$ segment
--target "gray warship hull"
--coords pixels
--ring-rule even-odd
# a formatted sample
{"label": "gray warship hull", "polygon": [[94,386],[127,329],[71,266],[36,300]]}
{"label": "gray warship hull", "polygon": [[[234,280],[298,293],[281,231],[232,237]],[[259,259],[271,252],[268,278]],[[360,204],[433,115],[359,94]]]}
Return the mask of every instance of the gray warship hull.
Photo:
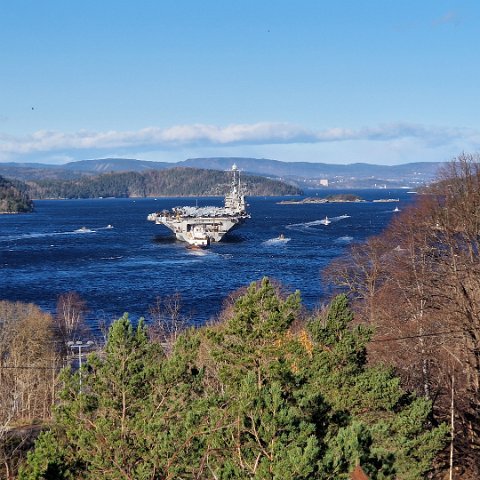
{"label": "gray warship hull", "polygon": [[173,232],[178,240],[185,242],[192,246],[202,248],[207,247],[214,242],[220,242],[226,234],[250,217],[246,210],[246,204],[241,185],[239,172],[234,164],[232,168],[232,182],[230,191],[225,197],[225,207],[177,207],[169,211],[156,212],[148,215],[147,220],[166,226]]}

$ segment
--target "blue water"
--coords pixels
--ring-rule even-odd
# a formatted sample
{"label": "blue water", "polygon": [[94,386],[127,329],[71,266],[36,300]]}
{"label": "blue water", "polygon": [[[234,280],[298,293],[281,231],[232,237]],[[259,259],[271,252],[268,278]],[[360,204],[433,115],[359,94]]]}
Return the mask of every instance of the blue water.
{"label": "blue water", "polygon": [[[148,213],[181,205],[222,205],[222,198],[182,199],[178,198],[65,200],[35,201],[35,213],[20,215],[0,215],[0,299],[32,302],[49,311],[54,311],[58,295],[68,291],[77,291],[89,306],[88,321],[94,330],[98,320],[113,320],[127,311],[134,320],[147,315],[157,297],[180,293],[185,314],[199,325],[220,312],[225,298],[233,291],[265,276],[277,279],[290,291],[300,289],[305,306],[312,308],[323,302],[329,286],[322,284],[321,272],[330,261],[343,253],[346,247],[353,242],[360,242],[382,231],[392,219],[394,207],[404,208],[414,198],[403,190],[362,190],[357,193],[365,199],[400,198],[400,203],[351,203],[296,205],[278,205],[279,197],[248,197],[251,219],[228,235],[226,241],[212,245],[211,249],[198,251],[187,249],[184,243],[174,241],[168,229],[145,220]],[[333,222],[327,226],[319,223],[326,215]],[[283,242],[274,241],[282,232],[287,239]],[[322,196],[333,192],[321,191]]]}

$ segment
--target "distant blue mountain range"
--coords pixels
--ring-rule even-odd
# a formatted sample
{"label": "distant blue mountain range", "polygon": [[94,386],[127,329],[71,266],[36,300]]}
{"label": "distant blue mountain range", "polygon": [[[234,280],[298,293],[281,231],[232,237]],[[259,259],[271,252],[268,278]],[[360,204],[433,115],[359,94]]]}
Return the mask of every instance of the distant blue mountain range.
{"label": "distant blue mountain range", "polygon": [[133,159],[115,158],[96,159],[76,161],[61,165],[54,165],[35,163],[0,163],[0,175],[23,180],[33,180],[41,178],[74,178],[78,176],[116,172],[133,171],[138,172],[179,167],[186,167],[221,170],[229,170],[234,163],[244,172],[285,180],[306,187],[318,187],[320,180],[327,181],[330,186],[345,187],[406,186],[414,187],[432,182],[444,164],[440,162],[420,162],[391,166],[362,163],[344,164],[311,163],[307,162],[285,162],[276,160],[238,157],[217,157],[215,158],[193,158],[178,162],[157,162]]}

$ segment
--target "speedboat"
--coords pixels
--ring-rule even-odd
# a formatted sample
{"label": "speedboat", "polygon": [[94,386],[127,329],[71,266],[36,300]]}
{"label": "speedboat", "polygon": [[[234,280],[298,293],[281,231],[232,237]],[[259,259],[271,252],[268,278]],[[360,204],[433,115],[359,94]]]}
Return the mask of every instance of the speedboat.
{"label": "speedboat", "polygon": [[328,216],[326,216],[325,219],[321,220],[320,223],[324,225],[328,225],[332,222],[328,219]]}

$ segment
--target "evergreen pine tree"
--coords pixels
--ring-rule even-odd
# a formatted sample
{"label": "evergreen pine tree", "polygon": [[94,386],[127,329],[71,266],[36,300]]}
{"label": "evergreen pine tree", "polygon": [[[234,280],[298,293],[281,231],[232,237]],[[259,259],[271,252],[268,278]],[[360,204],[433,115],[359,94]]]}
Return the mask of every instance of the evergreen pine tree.
{"label": "evergreen pine tree", "polygon": [[[71,373],[70,369],[63,373],[65,385],[61,397],[62,403],[57,407],[55,436],[45,434],[40,444],[43,448],[35,450],[30,459],[28,468],[21,473],[20,478],[30,479],[43,478],[43,474],[40,469],[32,470],[30,466],[34,464],[45,465],[51,470],[55,469],[66,472],[62,477],[59,472],[58,478],[91,478],[116,479],[121,477],[142,479],[136,474],[144,459],[144,443],[136,422],[137,414],[143,410],[144,399],[149,396],[152,382],[160,360],[160,350],[157,344],[149,344],[142,319],[135,330],[132,326],[126,314],[111,326],[104,356],[91,355],[82,372]],[[48,445],[54,439],[61,447],[63,465],[54,465],[56,457],[47,461],[40,458],[50,455]],[[80,374],[82,378],[82,390],[80,391]]]}
{"label": "evergreen pine tree", "polygon": [[[424,399],[416,399],[402,391],[399,380],[391,369],[380,366],[367,366],[366,346],[371,334],[370,329],[360,325],[354,328],[350,325],[353,318],[345,295],[340,295],[335,298],[324,316],[310,321],[308,325],[314,344],[309,371],[311,387],[322,396],[331,409],[324,438],[324,449],[319,464],[320,478],[347,479],[356,464],[360,463],[371,479],[394,479],[411,480],[423,478],[431,468],[434,457],[445,443],[446,427],[432,429],[429,420],[432,404]],[[421,445],[421,455],[416,454]],[[398,428],[407,424],[410,428]]]}

